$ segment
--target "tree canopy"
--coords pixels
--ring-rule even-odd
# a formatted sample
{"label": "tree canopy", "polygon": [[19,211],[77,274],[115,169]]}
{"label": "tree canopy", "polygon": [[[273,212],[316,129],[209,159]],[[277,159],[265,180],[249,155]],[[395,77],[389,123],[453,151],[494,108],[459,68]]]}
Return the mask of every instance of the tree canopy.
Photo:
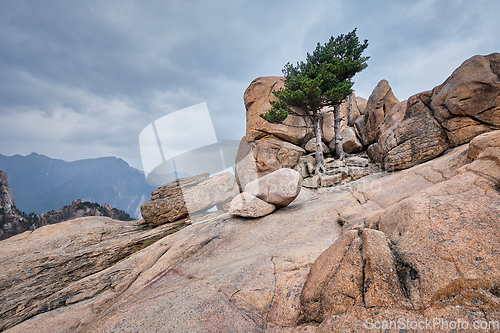
{"label": "tree canopy", "polygon": [[362,56],[363,51],[368,47],[367,39],[361,44],[356,34],[356,28],[346,35],[341,35],[335,38],[331,37],[329,41],[322,46],[319,42],[312,54],[307,53],[306,61],[297,62],[296,66],[290,63],[286,64],[283,70],[285,78],[285,84],[283,88],[272,93],[280,100],[271,102],[272,108],[266,113],[259,116],[272,123],[281,123],[286,119],[289,113],[294,113],[289,107],[297,107],[304,111],[311,116],[316,115],[323,107],[339,105],[345,98],[353,92],[352,88],[353,84],[352,77],[367,67],[366,61],[370,58]]}

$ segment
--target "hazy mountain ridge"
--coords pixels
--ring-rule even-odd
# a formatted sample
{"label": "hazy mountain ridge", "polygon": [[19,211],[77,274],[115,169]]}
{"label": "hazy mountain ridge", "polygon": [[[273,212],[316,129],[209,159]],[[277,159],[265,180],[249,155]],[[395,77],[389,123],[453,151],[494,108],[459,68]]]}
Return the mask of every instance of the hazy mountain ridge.
{"label": "hazy mountain ridge", "polygon": [[85,201],[97,202],[101,205],[105,203],[124,211],[134,217],[139,217],[140,210],[139,205],[150,197],[150,192],[156,188],[147,183],[142,172],[129,166],[124,160],[114,157],[105,157],[68,162],[58,159],[53,159],[43,155],[33,153],[26,156],[17,155],[11,156],[0,155],[0,169],[6,172],[9,176],[9,184],[18,209],[27,213],[33,212],[39,214],[51,210],[58,210],[78,199]]}

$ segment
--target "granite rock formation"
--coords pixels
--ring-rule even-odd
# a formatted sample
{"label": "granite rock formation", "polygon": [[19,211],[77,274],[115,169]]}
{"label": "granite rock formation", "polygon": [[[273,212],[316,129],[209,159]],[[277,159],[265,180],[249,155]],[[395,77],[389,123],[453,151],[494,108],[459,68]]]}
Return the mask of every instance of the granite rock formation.
{"label": "granite rock formation", "polygon": [[11,190],[7,181],[8,177],[6,173],[0,170],[0,240],[6,238],[23,231],[28,230],[25,228],[30,226],[26,224],[26,221],[20,214],[16,207],[15,202]]}
{"label": "granite rock formation", "polygon": [[364,146],[368,146],[375,142],[376,133],[379,125],[382,123],[385,117],[389,112],[399,101],[394,95],[391,88],[386,80],[381,80],[377,85],[369,98],[364,111],[364,114],[356,119],[355,124],[360,137],[361,141]]}
{"label": "granite rock formation", "polygon": [[475,56],[467,60],[442,84],[429,91],[411,96],[406,103],[405,111],[400,104],[396,110],[391,110],[389,119],[383,121],[379,128],[378,141],[368,148],[368,153],[374,161],[385,165],[389,168],[402,169],[427,161],[437,156],[450,147],[456,147],[468,142],[478,135],[487,132],[500,129],[500,53],[495,53],[485,56]]}
{"label": "granite rock formation", "polygon": [[[232,217],[228,214],[188,226],[127,257],[131,250],[116,250],[128,247],[132,235],[139,235],[138,227],[101,218],[87,218],[60,223],[58,231],[61,235],[76,231],[79,238],[66,237],[56,242],[41,235],[54,234],[53,225],[2,241],[2,268],[12,276],[4,275],[2,294],[5,304],[1,324],[9,332],[57,332],[68,331],[153,330],[196,331],[202,327],[205,331],[288,332],[366,331],[366,319],[390,320],[402,317],[421,320],[434,317],[468,320],[499,320],[498,267],[498,251],[500,240],[498,235],[500,158],[499,132],[491,132],[478,137],[469,144],[452,149],[442,156],[408,169],[388,174],[378,173],[338,187],[314,192],[303,188],[295,202],[266,216],[256,219]],[[80,275],[82,265],[61,263],[73,261],[76,256],[80,260],[103,258],[93,265],[83,265],[90,275]],[[8,285],[17,277],[34,284],[20,293],[17,284]],[[43,249],[54,248],[34,255],[30,248],[21,251],[14,241]],[[82,233],[88,219],[100,225],[96,230]],[[38,276],[47,278],[42,290],[35,282]],[[355,159],[348,164],[364,165],[364,161]],[[75,279],[60,281],[61,273]],[[50,255],[56,249],[65,255]],[[107,259],[118,254],[122,260]],[[111,231],[109,224],[123,231]],[[169,228],[170,223],[157,228]],[[126,237],[116,236],[126,231]],[[19,264],[24,267],[20,276]]]}
{"label": "granite rock formation", "polygon": [[141,205],[141,211],[145,222],[151,227],[173,222],[199,212],[204,212],[217,205],[221,205],[231,201],[234,197],[240,193],[239,188],[233,175],[229,171],[209,177],[208,173],[196,176],[178,179],[170,182],[153,191],[151,199]]}

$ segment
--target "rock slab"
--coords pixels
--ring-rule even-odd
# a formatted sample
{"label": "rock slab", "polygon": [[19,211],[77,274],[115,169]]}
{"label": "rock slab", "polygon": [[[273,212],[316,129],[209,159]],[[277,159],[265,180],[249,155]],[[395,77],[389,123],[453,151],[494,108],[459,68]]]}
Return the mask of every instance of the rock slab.
{"label": "rock slab", "polygon": [[229,172],[225,172],[206,179],[206,175],[202,175],[174,181],[159,188],[151,193],[154,198],[141,205],[141,212],[144,219],[150,226],[156,226],[165,223],[170,223],[186,217],[190,214],[206,210],[216,205],[231,201],[235,196],[239,194],[239,188],[233,175]]}

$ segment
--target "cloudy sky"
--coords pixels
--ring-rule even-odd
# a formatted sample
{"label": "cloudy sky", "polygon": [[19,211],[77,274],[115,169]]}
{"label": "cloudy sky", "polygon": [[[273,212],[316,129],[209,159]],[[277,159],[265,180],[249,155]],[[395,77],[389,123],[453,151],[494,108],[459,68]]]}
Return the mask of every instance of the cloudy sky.
{"label": "cloudy sky", "polygon": [[[0,2],[0,154],[7,155],[37,153],[70,161],[78,159],[105,156],[121,157],[134,167],[142,169],[139,147],[139,134],[151,122],[174,111],[206,101],[218,140],[239,140],[245,133],[245,111],[242,93],[253,79],[260,76],[279,75],[285,63],[301,60],[319,43],[325,43],[330,37],[351,31],[357,26],[360,39],[368,39],[370,45],[365,53],[370,56],[369,67],[354,78],[356,94],[367,98],[380,79],[387,78],[397,97],[402,100],[417,92],[428,90],[441,83],[466,59],[476,54],[487,54],[500,51],[500,2],[496,0],[463,1],[459,0],[379,0],[369,1],[349,0],[327,1],[176,1],[172,0],[154,1],[101,0],[97,1],[42,1],[6,0]],[[199,132],[192,130],[191,137],[196,138]]]}

